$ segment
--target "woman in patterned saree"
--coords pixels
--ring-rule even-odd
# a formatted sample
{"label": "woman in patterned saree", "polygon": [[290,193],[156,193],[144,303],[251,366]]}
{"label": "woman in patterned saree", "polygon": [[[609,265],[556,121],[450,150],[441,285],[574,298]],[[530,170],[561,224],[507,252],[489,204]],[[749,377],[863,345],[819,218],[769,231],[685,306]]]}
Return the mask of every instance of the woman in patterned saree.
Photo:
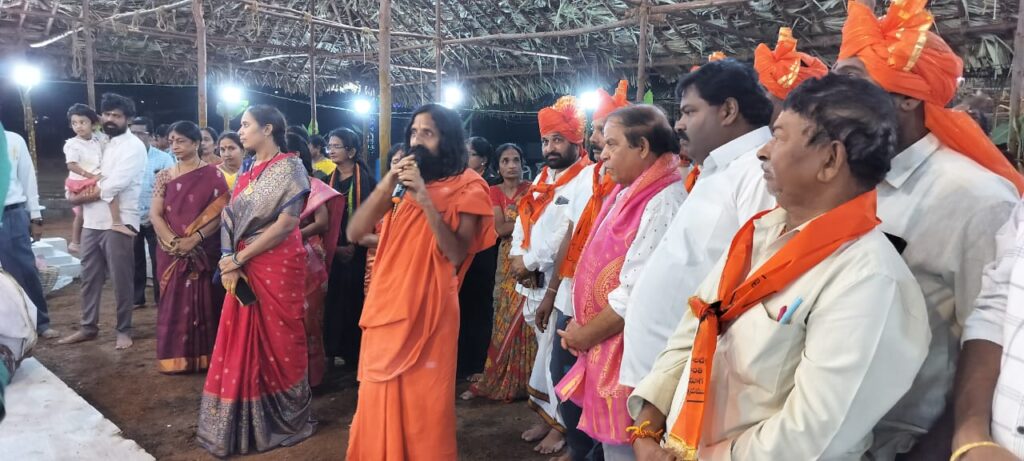
{"label": "woman in patterned saree", "polygon": [[204,370],[208,367],[216,336],[220,312],[224,298],[224,289],[212,280],[219,257],[221,212],[228,202],[228,189],[221,171],[200,159],[199,152],[201,133],[199,127],[192,122],[180,121],[170,127],[168,136],[173,154],[177,161],[174,167],[160,171],[155,178],[150,218],[159,243],[156,280],[163,295],[160,300],[156,330],[158,370],[163,373],[187,373]]}
{"label": "woman in patterned saree", "polygon": [[[304,298],[306,271],[306,254],[299,229],[299,217],[309,190],[309,180],[299,158],[281,151],[285,146],[285,121],[281,112],[270,106],[258,105],[250,108],[243,114],[239,135],[245,147],[256,152],[253,167],[238,178],[229,204],[222,214],[222,257],[219,263],[222,283],[230,294],[224,303],[219,330],[202,396],[197,436],[199,444],[217,456],[263,451],[300,442],[312,434],[316,424],[311,415],[311,393],[307,375],[308,360],[304,322]],[[243,306],[238,297],[246,298],[246,286],[251,288],[256,301]]]}
{"label": "woman in patterned saree", "polygon": [[515,291],[516,280],[510,273],[510,263],[511,235],[518,214],[516,204],[529,188],[530,183],[521,179],[523,152],[516,144],[505,144],[498,147],[498,168],[504,182],[489,188],[495,215],[495,227],[499,237],[498,252],[498,267],[495,278],[494,299],[494,319],[493,330],[482,379],[471,386],[461,397],[465,401],[479,396],[495,400],[511,401],[525,397],[526,391],[536,353],[536,342],[533,328],[525,322],[522,309],[523,297]]}

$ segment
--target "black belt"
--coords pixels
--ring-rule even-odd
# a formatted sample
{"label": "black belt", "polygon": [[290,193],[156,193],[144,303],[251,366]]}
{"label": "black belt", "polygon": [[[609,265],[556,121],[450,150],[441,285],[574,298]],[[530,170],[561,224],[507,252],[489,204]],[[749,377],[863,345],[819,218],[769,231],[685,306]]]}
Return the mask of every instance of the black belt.
{"label": "black belt", "polygon": [[24,208],[25,205],[23,201],[22,203],[7,205],[3,208],[5,213],[11,211],[19,209]]}

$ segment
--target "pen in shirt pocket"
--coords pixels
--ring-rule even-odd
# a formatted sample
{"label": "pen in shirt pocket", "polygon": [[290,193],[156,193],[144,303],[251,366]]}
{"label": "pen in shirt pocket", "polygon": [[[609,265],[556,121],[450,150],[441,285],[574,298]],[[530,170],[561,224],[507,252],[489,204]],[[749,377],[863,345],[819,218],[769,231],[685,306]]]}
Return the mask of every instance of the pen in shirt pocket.
{"label": "pen in shirt pocket", "polygon": [[778,320],[778,324],[788,324],[796,310],[799,308],[803,301],[802,297],[797,297],[789,306],[785,306],[780,310]]}

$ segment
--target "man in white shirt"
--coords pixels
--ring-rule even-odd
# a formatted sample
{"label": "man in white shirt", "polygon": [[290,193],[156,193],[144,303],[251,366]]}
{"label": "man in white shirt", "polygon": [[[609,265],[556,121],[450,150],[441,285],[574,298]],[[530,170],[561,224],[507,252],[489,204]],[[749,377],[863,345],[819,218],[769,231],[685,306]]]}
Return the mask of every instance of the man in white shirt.
{"label": "man in white shirt", "polygon": [[624,353],[619,382],[625,386],[635,387],[650,370],[658,354],[664,347],[686,309],[686,299],[704,279],[728,246],[739,227],[757,212],[774,206],[774,200],[765,188],[760,162],[755,154],[772,136],[767,126],[773,109],[752,68],[731,59],[705,64],[682,80],[677,89],[682,114],[675,127],[678,132],[688,138],[688,155],[700,169],[699,177],[646,266],[641,270],[627,302]]}
{"label": "man in white shirt", "polygon": [[1024,459],[1024,426],[1020,418],[1024,411],[1022,392],[1024,388],[1024,203],[1018,205],[1011,219],[996,235],[998,258],[985,269],[982,287],[973,311],[966,321],[962,337],[963,347],[958,363],[955,396],[955,409],[956,423],[952,447],[962,461],[978,460],[995,461]]}
{"label": "man in white shirt", "polygon": [[18,283],[37,307],[37,331],[40,336],[50,339],[58,337],[59,333],[49,327],[50,323],[47,306],[31,246],[33,241],[41,237],[43,223],[35,169],[27,146],[23,138],[16,133],[4,131],[7,148],[1,155],[6,155],[10,162],[9,190],[4,201],[4,207],[0,229],[0,264]]}
{"label": "man in white shirt", "polygon": [[861,459],[871,445],[873,428],[910,386],[926,354],[930,337],[923,297],[915,279],[887,237],[877,227],[875,186],[884,178],[895,150],[897,126],[890,95],[862,80],[834,75],[805,82],[790,95],[773,127],[774,139],[760,150],[767,187],[778,201],[779,208],[754,215],[738,232],[729,249],[689,301],[690,308],[651,372],[628,399],[638,428],[634,446],[638,459],[653,459],[670,454],[684,460],[764,460]]}
{"label": "man in white shirt", "polygon": [[879,460],[893,459],[897,454],[910,452],[907,459],[948,459],[952,435],[951,394],[962,329],[981,287],[983,267],[995,258],[995,231],[1006,222],[1018,199],[1023,180],[967,113],[944,109],[954,96],[962,70],[962,61],[940,37],[926,29],[932,18],[919,2],[892,2],[884,19],[878,19],[870,7],[851,1],[839,57],[834,72],[870,80],[894,96],[900,128],[897,154],[885,179],[878,187],[880,230],[904,240],[906,247],[901,253],[925,293],[933,337],[928,356],[911,390],[876,429],[872,455]]}
{"label": "man in white shirt", "polygon": [[102,96],[101,106],[104,132],[111,138],[105,148],[101,166],[101,179],[95,188],[71,198],[72,203],[82,204],[83,224],[81,248],[82,272],[82,313],[81,330],[59,341],[63,345],[96,339],[98,332],[98,321],[102,290],[108,273],[113,283],[117,312],[117,335],[115,346],[118,350],[126,349],[133,344],[131,335],[133,302],[135,296],[133,283],[134,269],[133,237],[113,230],[109,203],[116,197],[119,203],[121,223],[136,229],[140,227],[139,204],[141,181],[147,158],[146,146],[128,130],[129,119],[136,114],[133,100],[120,95],[109,93]]}
{"label": "man in white shirt", "polygon": [[516,291],[524,296],[524,320],[536,329],[538,348],[528,388],[530,407],[536,411],[547,424],[535,426],[523,433],[523,440],[540,441],[535,450],[544,454],[554,454],[564,446],[565,423],[558,411],[558,402],[553,390],[554,386],[551,363],[555,332],[554,328],[539,328],[536,324],[537,310],[547,294],[556,295],[554,307],[564,314],[571,315],[571,305],[566,305],[570,297],[562,292],[571,289],[568,282],[554,287],[552,283],[558,270],[556,263],[558,254],[590,197],[594,166],[590,163],[583,146],[585,119],[575,104],[575,99],[567,96],[559,99],[554,106],[542,109],[538,116],[546,165],[519,206],[519,214],[512,234],[511,273],[520,281]]}

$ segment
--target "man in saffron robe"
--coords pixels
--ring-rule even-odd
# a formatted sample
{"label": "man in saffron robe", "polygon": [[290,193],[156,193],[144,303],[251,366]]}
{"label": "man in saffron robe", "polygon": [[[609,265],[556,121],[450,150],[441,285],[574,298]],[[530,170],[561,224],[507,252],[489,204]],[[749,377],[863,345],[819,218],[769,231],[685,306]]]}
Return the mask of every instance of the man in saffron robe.
{"label": "man in saffron robe", "polygon": [[876,429],[872,453],[876,459],[892,459],[897,454],[910,452],[915,443],[920,446],[917,459],[942,459],[950,457],[952,419],[949,404],[963,326],[981,289],[983,267],[995,258],[997,230],[1008,220],[1024,186],[1024,180],[967,113],[944,108],[954,96],[963,67],[961,60],[939,36],[929,30],[934,20],[925,7],[926,0],[901,0],[892,2],[885,17],[877,18],[870,7],[855,1],[848,3],[849,16],[843,30],[843,39],[834,72],[867,79],[890,93],[895,101],[900,128],[897,150],[890,172],[878,188],[880,229],[905,241],[902,255],[926,295],[932,338],[929,355],[910,391]]}
{"label": "man in saffron robe", "polygon": [[622,360],[624,320],[626,305],[638,275],[661,239],[686,196],[678,166],[678,141],[665,115],[657,107],[642,105],[620,109],[609,115],[604,126],[605,145],[601,158],[616,187],[602,206],[577,265],[573,283],[574,317],[567,327],[558,331],[564,346],[580,358],[556,388],[561,400],[571,400],[583,408],[577,428],[602,444],[604,459],[608,461],[633,459],[633,454],[626,429],[632,423],[625,405],[631,388],[619,384],[619,369]]}
{"label": "man in saffron robe", "polygon": [[772,118],[773,122],[781,111],[783,102],[790,91],[808,78],[820,78],[828,73],[829,69],[820,59],[801,52],[796,51],[797,40],[792,36],[792,30],[788,27],[780,27],[777,43],[774,50],[764,43],[759,44],[755,50],[754,57],[754,67],[758,74],[759,80],[762,85],[767,91],[774,108]]}
{"label": "man in saffron robe", "polygon": [[[417,108],[406,131],[407,154],[382,180],[354,215],[346,231],[350,241],[357,241],[374,232],[376,223],[384,218],[374,273],[360,322],[363,331],[358,372],[360,387],[356,412],[352,423],[346,460],[353,461],[453,460],[457,458],[454,399],[459,311],[458,290],[475,253],[494,244],[493,213],[486,182],[477,174],[466,168],[467,154],[461,120],[455,112],[434,103]],[[392,204],[392,192],[399,183],[408,190],[399,203]]]}
{"label": "man in saffron robe", "polygon": [[641,460],[670,455],[686,460],[861,459],[870,446],[873,428],[908,389],[925,357],[930,336],[923,296],[914,278],[890,241],[877,227],[875,186],[884,178],[895,150],[897,126],[893,102],[885,92],[861,80],[835,75],[805,82],[791,94],[773,128],[773,139],[759,151],[767,187],[780,206],[757,214],[739,229],[728,250],[688,302],[689,308],[665,350],[629,399],[630,412],[635,416],[634,449]]}

